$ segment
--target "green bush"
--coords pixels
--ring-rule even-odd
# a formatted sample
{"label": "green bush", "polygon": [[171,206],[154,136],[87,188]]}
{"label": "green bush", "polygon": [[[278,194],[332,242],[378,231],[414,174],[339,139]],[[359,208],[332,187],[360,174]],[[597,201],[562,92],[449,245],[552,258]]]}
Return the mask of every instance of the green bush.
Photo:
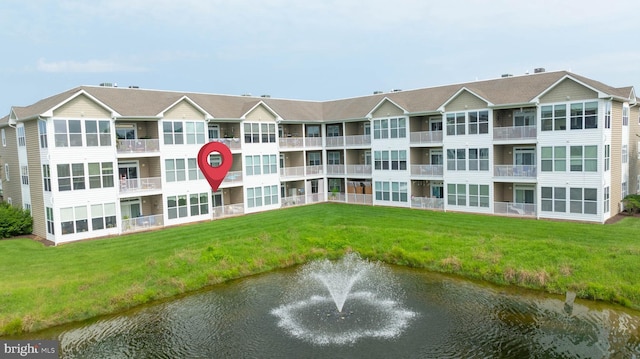
{"label": "green bush", "polygon": [[632,195],[627,195],[623,200],[623,202],[625,209],[628,213],[632,214],[640,212],[640,194],[630,194]]}
{"label": "green bush", "polygon": [[32,218],[29,211],[14,207],[5,202],[0,202],[0,238],[6,238],[19,235],[30,234],[32,233]]}

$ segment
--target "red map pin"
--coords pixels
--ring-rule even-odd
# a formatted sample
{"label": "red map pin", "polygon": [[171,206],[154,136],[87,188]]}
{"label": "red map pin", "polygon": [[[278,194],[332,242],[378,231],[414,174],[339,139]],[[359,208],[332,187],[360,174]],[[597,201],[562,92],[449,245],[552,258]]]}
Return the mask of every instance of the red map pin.
{"label": "red map pin", "polygon": [[[233,162],[231,150],[226,145],[220,142],[210,142],[202,146],[200,150],[199,150],[197,162],[200,169],[211,186],[214,193],[216,191],[224,179],[231,167]],[[212,166],[209,162],[209,155],[214,152],[220,153],[221,159],[221,164],[216,167]]]}

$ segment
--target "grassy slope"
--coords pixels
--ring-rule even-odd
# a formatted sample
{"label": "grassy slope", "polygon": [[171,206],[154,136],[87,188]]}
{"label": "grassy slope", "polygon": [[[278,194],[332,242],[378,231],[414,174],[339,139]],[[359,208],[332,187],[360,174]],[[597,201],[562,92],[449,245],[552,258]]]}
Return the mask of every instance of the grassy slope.
{"label": "grassy slope", "polygon": [[581,297],[617,302],[638,309],[640,304],[640,219],[628,218],[614,225],[606,225],[542,221],[475,215],[329,203],[285,209],[119,237],[50,247],[28,240],[9,240],[0,242],[0,335],[34,330],[53,325],[117,311],[152,300],[171,296],[237,277],[301,263],[323,256],[336,257],[352,249],[367,258],[443,272],[449,272],[502,284],[512,284],[560,293],[572,289]]}

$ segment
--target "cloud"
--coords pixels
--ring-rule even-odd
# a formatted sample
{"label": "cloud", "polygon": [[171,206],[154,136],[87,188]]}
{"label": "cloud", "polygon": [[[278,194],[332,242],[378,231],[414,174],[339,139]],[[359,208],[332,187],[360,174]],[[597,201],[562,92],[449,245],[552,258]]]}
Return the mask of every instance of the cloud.
{"label": "cloud", "polygon": [[68,60],[49,62],[44,58],[40,58],[37,63],[36,67],[38,71],[53,73],[97,73],[120,72],[142,72],[147,70],[143,67],[129,65],[120,63],[110,60],[98,60],[94,59],[83,62]]}

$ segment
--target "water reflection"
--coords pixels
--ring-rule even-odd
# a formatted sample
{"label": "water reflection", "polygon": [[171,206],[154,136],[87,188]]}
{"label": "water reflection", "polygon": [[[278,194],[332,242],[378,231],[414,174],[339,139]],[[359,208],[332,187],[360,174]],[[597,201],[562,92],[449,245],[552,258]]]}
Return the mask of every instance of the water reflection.
{"label": "water reflection", "polygon": [[23,338],[61,339],[63,358],[219,358],[223,357],[244,358],[310,358],[559,358],[640,358],[640,313],[578,300],[570,311],[565,310],[564,299],[520,290],[490,287],[418,270],[393,267],[392,273],[403,289],[404,306],[419,315],[400,336],[392,338],[366,338],[353,344],[320,346],[291,336],[277,326],[277,319],[269,311],[284,304],[283,296],[295,275],[295,270],[278,271],[233,282],[169,302],[161,303],[90,323],[32,334]]}

